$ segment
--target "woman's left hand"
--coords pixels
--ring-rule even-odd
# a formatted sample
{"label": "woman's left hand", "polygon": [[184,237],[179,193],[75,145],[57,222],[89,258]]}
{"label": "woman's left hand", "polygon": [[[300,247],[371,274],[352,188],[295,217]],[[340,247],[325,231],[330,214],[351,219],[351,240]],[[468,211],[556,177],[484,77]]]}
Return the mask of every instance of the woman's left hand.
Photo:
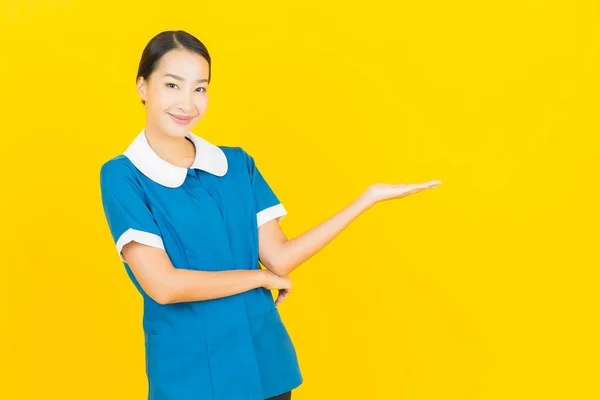
{"label": "woman's left hand", "polygon": [[371,185],[361,196],[368,205],[371,206],[379,202],[391,199],[404,197],[431,188],[433,188],[442,183],[439,179],[419,184],[385,184],[383,183]]}
{"label": "woman's left hand", "polygon": [[[279,289],[278,292],[278,296],[275,302],[275,306],[277,306],[288,296],[291,291],[291,287],[290,289]],[[287,275],[283,276],[287,278],[289,275],[290,274],[285,274]]]}

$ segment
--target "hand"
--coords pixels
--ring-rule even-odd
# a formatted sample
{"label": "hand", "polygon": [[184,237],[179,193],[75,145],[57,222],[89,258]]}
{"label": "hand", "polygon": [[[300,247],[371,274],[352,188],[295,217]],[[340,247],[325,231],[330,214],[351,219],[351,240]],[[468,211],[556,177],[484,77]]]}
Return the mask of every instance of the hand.
{"label": "hand", "polygon": [[[291,291],[291,284],[290,287],[285,289],[279,289],[278,296],[275,302],[275,306],[277,306],[288,296]],[[284,277],[289,279],[289,277],[290,276],[286,275]]]}
{"label": "hand", "polygon": [[265,276],[263,287],[264,287],[270,290],[278,290],[278,296],[275,302],[275,306],[278,306],[289,294],[291,290],[291,280],[289,277],[289,273],[283,276],[279,276],[275,274],[269,270],[264,270],[262,271]]}
{"label": "hand", "polygon": [[279,276],[269,270],[265,269],[261,271],[263,272],[263,279],[262,286],[270,290],[291,290],[291,280],[289,277],[289,275]]}
{"label": "hand", "polygon": [[401,198],[430,188],[434,188],[442,183],[439,179],[431,181],[419,184],[385,184],[383,183],[371,185],[361,196],[367,203],[370,207],[378,202],[379,202],[395,198]]}

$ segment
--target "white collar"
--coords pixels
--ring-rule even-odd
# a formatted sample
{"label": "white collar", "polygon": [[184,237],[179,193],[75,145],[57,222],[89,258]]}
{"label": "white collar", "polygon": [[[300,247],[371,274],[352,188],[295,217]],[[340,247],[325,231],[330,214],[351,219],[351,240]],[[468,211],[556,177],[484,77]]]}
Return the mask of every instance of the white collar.
{"label": "white collar", "polygon": [[[123,154],[128,157],[133,164],[146,176],[152,180],[164,186],[174,188],[181,186],[185,180],[188,169],[170,163],[158,156],[148,143],[144,128],[136,137]],[[221,176],[225,175],[228,169],[228,163],[226,155],[221,148],[190,132],[186,136],[192,141],[195,146],[196,152],[194,161],[190,168],[200,169],[217,176]]]}

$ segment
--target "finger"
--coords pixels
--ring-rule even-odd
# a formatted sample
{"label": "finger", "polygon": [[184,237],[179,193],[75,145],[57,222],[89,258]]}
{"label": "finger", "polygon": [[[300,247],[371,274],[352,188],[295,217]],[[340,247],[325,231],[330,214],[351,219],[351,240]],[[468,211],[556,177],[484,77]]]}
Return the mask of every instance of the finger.
{"label": "finger", "polygon": [[434,187],[441,184],[441,181],[439,180],[435,180],[427,182],[423,184],[422,185],[422,186],[427,187]]}
{"label": "finger", "polygon": [[405,189],[403,192],[403,193],[408,194],[410,194],[418,192],[425,189],[422,184],[409,184]]}
{"label": "finger", "polygon": [[431,182],[421,183],[423,184],[412,185],[414,189],[413,190],[421,191],[429,188],[433,188],[440,184],[440,181],[429,181]]}
{"label": "finger", "polygon": [[277,301],[276,299],[275,305],[277,306],[285,299],[286,295],[282,295],[278,296]]}
{"label": "finger", "polygon": [[289,294],[291,290],[292,289],[285,289],[287,290],[283,290],[280,294],[281,299],[280,302],[284,300]]}
{"label": "finger", "polygon": [[277,298],[275,302],[275,305],[278,305],[285,298],[286,294],[285,295],[285,290],[279,290],[279,293]]}

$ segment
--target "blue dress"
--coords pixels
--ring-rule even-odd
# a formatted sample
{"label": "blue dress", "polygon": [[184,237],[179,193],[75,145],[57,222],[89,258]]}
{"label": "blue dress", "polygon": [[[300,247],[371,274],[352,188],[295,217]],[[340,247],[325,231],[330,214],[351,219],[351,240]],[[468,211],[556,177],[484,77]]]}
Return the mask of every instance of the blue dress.
{"label": "blue dress", "polygon": [[196,147],[196,159],[189,169],[170,164],[158,156],[150,146],[143,128],[124,153],[105,162],[101,167],[100,178],[103,209],[119,255],[131,280],[143,297],[143,326],[145,337],[146,371],[148,382],[148,400],[259,400],[278,395],[298,387],[303,381],[294,347],[269,290],[258,288],[234,295],[217,299],[161,305],[148,296],[141,287],[122,255],[121,250],[126,243],[133,241],[164,249],[175,268],[209,271],[244,269],[259,269],[258,248],[258,227],[268,221],[282,218],[287,212],[259,171],[253,158],[240,147],[217,146],[190,132],[186,136]]}

